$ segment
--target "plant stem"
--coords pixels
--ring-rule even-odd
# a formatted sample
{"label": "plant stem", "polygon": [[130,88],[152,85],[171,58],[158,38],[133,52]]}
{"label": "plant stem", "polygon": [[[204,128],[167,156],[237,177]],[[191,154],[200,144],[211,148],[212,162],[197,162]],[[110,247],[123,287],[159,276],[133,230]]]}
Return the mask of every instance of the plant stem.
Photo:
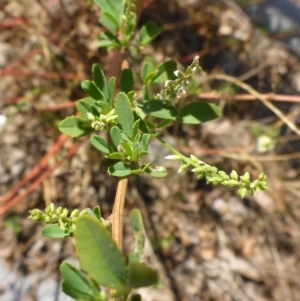
{"label": "plant stem", "polygon": [[120,178],[118,183],[116,195],[112,214],[112,237],[116,243],[119,249],[122,250],[123,225],[123,212],[127,187],[128,179],[127,177],[123,177],[125,178]]}

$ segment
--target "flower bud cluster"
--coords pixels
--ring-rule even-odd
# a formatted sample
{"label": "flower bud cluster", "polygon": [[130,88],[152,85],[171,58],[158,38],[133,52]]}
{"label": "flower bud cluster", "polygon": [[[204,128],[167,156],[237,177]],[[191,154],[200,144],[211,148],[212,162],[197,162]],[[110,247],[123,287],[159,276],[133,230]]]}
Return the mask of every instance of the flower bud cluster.
{"label": "flower bud cluster", "polygon": [[34,209],[29,211],[30,215],[29,218],[37,222],[44,222],[47,224],[51,224],[58,223],[59,227],[65,231],[66,231],[67,233],[70,228],[70,227],[74,227],[74,224],[76,220],[81,214],[85,213],[85,210],[79,211],[79,209],[74,209],[69,215],[69,212],[67,208],[57,207],[56,209],[55,206],[52,202],[50,205],[45,208],[45,212],[42,212],[42,211],[38,209]]}
{"label": "flower bud cluster", "polygon": [[202,69],[199,64],[199,56],[196,56],[193,61],[191,65],[187,68],[185,72],[178,70],[177,69],[174,73],[177,78],[178,79],[172,80],[167,80],[165,83],[165,88],[157,95],[158,99],[163,100],[175,102],[179,99],[184,97],[187,95],[187,91],[190,80],[193,75],[196,74],[203,76],[204,76],[204,73]]}
{"label": "flower bud cluster", "polygon": [[91,127],[94,128],[96,130],[107,130],[108,126],[117,124],[116,118],[119,116],[115,115],[115,110],[113,109],[107,114],[101,114],[100,116],[96,116],[89,112],[87,113],[87,117],[91,122],[92,120]]}
{"label": "flower bud cluster", "polygon": [[264,173],[260,173],[257,179],[251,182],[250,175],[247,171],[243,176],[239,176],[234,170],[228,175],[223,171],[219,170],[215,167],[207,164],[199,160],[193,155],[189,158],[185,157],[182,155],[172,155],[166,157],[166,159],[175,160],[179,160],[183,162],[182,166],[179,168],[178,172],[184,171],[191,167],[194,167],[191,171],[195,173],[198,179],[206,178],[207,182],[216,185],[220,184],[230,189],[239,188],[237,192],[240,197],[243,198],[248,194],[252,196],[254,194],[267,189],[267,185],[266,181],[267,177]]}

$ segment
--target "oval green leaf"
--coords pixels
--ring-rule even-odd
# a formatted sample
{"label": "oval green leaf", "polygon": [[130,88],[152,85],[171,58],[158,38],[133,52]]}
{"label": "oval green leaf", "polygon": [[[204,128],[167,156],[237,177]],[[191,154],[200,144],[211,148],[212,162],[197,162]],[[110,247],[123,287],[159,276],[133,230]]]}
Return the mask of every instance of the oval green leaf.
{"label": "oval green leaf", "polygon": [[131,105],[129,100],[127,96],[124,92],[122,92],[117,95],[115,103],[115,114],[119,116],[118,117],[117,119],[122,128],[127,135],[127,136],[131,138],[132,134],[132,130],[134,122],[134,117]]}
{"label": "oval green leaf", "polygon": [[82,89],[91,97],[96,100],[104,99],[103,94],[92,81],[86,80],[81,83],[81,85]]}
{"label": "oval green leaf", "polygon": [[101,285],[114,289],[121,288],[124,284],[127,278],[127,271],[125,259],[116,245],[107,229],[101,224],[101,222],[87,215],[80,216],[76,223],[75,235],[76,247],[76,252],[82,266],[89,276],[95,280]]}
{"label": "oval green leaf", "polygon": [[118,147],[120,144],[122,137],[121,138],[121,133],[120,129],[116,126],[113,126],[111,129],[110,133],[111,135],[112,140],[115,146]]}
{"label": "oval green leaf", "polygon": [[145,168],[145,172],[152,176],[153,177],[161,178],[167,176],[167,172],[166,168],[165,168],[161,166],[156,166],[153,165],[149,166],[146,170]]}
{"label": "oval green leaf", "polygon": [[127,285],[132,288],[136,288],[154,285],[158,282],[158,276],[156,272],[145,264],[138,262],[134,261],[129,263],[129,277]]}
{"label": "oval green leaf", "polygon": [[112,148],[106,140],[102,137],[98,135],[94,135],[91,137],[91,141],[92,145],[100,151],[106,154],[113,152],[113,150]]}
{"label": "oval green leaf", "polygon": [[169,103],[159,100],[147,100],[138,104],[139,107],[146,113],[152,116],[159,118],[172,120],[176,120],[178,113],[177,109]]}
{"label": "oval green leaf", "polygon": [[134,252],[128,256],[130,261],[135,261],[139,262],[141,261],[144,249],[145,239],[145,233],[143,221],[142,216],[140,210],[136,209],[133,209],[130,214],[130,225],[132,230],[135,237],[135,245]]}
{"label": "oval green leaf", "polygon": [[122,162],[118,162],[118,163],[111,165],[108,169],[108,173],[113,176],[120,177],[122,177],[127,176],[131,174],[135,171],[137,170],[136,167],[130,164]]}
{"label": "oval green leaf", "polygon": [[59,123],[59,130],[63,133],[72,137],[81,137],[87,135],[93,131],[95,130],[91,127],[91,121],[88,120],[80,117],[74,116],[70,116],[72,117],[68,117]]}
{"label": "oval green leaf", "polygon": [[60,266],[60,271],[64,279],[63,283],[62,284],[62,288],[65,293],[73,298],[77,299],[76,300],[85,298],[89,296],[93,296],[94,294],[94,290],[93,286],[83,273],[83,272],[78,269],[74,266],[69,263],[65,262],[63,262]]}
{"label": "oval green leaf", "polygon": [[134,78],[133,73],[131,69],[123,69],[121,74],[120,83],[121,91],[126,93],[126,94],[131,91],[133,91],[134,87]]}
{"label": "oval green leaf", "polygon": [[189,104],[181,109],[178,114],[177,121],[188,124],[198,124],[206,122],[217,118],[221,116],[222,112],[220,108],[215,105],[212,104],[207,102],[195,102],[190,104]]}
{"label": "oval green leaf", "polygon": [[175,78],[174,71],[178,70],[177,69],[177,65],[175,61],[170,60],[162,63],[156,67],[156,73],[153,79],[153,82],[156,83],[163,83],[167,80],[170,80]]}
{"label": "oval green leaf", "polygon": [[100,64],[95,64],[92,66],[92,70],[93,78],[94,82],[100,91],[102,91],[107,101],[109,99],[108,88],[106,78],[103,71],[99,65]]}
{"label": "oval green leaf", "polygon": [[145,24],[145,26],[144,24],[140,30],[140,35],[139,44],[142,46],[144,46],[148,44],[157,36],[163,31],[163,28],[159,26],[154,22],[153,21],[150,21]]}
{"label": "oval green leaf", "polygon": [[46,226],[42,229],[42,234],[44,237],[55,238],[62,238],[70,236],[73,232],[73,230],[71,227],[68,232],[66,232],[62,229],[60,228],[58,224],[51,224]]}

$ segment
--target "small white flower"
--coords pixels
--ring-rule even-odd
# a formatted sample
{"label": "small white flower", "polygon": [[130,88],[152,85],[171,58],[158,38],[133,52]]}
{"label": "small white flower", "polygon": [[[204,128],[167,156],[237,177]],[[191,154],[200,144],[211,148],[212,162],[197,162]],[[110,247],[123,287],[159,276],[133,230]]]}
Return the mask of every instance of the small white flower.
{"label": "small white flower", "polygon": [[158,101],[159,100],[163,100],[163,96],[162,98],[161,94],[158,93],[157,96]]}
{"label": "small white flower", "polygon": [[180,72],[180,70],[176,70],[175,72],[174,70],[174,74],[177,78]]}
{"label": "small white flower", "polygon": [[165,157],[165,159],[170,160],[180,160],[181,159],[180,156],[176,155],[169,155]]}
{"label": "small white flower", "polygon": [[197,71],[197,67],[195,65],[192,69],[193,74],[195,74]]}
{"label": "small white flower", "polygon": [[184,164],[178,169],[177,173],[181,173],[183,171],[187,170],[189,166],[188,164]]}
{"label": "small white flower", "polygon": [[164,87],[167,88],[171,82],[171,80],[167,80],[165,83]]}
{"label": "small white flower", "polygon": [[257,151],[262,153],[265,152],[273,150],[275,147],[276,143],[273,138],[270,137],[266,135],[262,135],[258,137],[257,142]]}

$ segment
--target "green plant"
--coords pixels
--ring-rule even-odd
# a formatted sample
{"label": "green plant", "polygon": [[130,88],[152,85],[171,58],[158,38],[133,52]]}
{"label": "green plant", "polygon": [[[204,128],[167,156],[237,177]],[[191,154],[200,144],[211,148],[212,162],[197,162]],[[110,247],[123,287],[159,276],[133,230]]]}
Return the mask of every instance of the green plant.
{"label": "green plant", "polygon": [[[131,294],[132,290],[139,287],[157,284],[158,278],[156,272],[141,262],[145,239],[144,228],[141,213],[135,208],[130,215],[130,223],[135,239],[135,249],[126,259],[122,252],[122,219],[128,176],[145,173],[153,177],[163,177],[167,175],[167,169],[147,161],[149,141],[155,138],[173,153],[166,158],[182,162],[179,172],[189,169],[196,174],[199,179],[204,178],[213,185],[221,184],[231,189],[238,187],[238,193],[241,197],[266,189],[266,177],[262,172],[256,181],[251,182],[249,172],[240,177],[234,170],[229,175],[213,166],[208,165],[194,156],[186,157],[165,141],[159,131],[173,122],[177,122],[194,125],[212,120],[222,115],[220,110],[216,105],[199,101],[194,102],[182,101],[188,94],[189,87],[194,76],[204,76],[197,56],[185,71],[178,70],[176,62],[170,60],[157,65],[147,57],[141,67],[140,77],[143,84],[141,91],[135,91],[135,76],[130,68],[122,70],[120,78],[111,77],[107,80],[104,72],[98,64],[92,66],[93,81],[84,80],[81,87],[89,97],[77,101],[77,108],[81,116],[69,116],[59,124],[60,131],[72,137],[81,137],[96,132],[91,138],[91,142],[106,158],[117,161],[108,167],[108,174],[119,178],[113,212],[108,220],[102,219],[100,207],[83,209],[80,213],[77,208],[69,214],[66,208],[56,207],[52,204],[45,208],[45,213],[37,209],[30,210],[30,218],[38,222],[44,222],[48,224],[43,231],[43,235],[56,238],[74,236],[77,254],[83,271],[66,262],[62,263],[60,270],[64,278],[63,287],[64,292],[77,300],[107,300],[107,287],[110,299],[123,300],[141,300],[140,296]],[[142,27],[137,38],[135,36],[137,18],[135,1],[118,0],[114,1],[94,0],[101,10],[100,23],[108,30],[100,36],[99,46],[111,50],[117,48],[122,50],[134,48],[140,49],[149,43],[161,32],[161,28],[151,21]],[[120,91],[116,92],[116,83],[119,83]]]}

